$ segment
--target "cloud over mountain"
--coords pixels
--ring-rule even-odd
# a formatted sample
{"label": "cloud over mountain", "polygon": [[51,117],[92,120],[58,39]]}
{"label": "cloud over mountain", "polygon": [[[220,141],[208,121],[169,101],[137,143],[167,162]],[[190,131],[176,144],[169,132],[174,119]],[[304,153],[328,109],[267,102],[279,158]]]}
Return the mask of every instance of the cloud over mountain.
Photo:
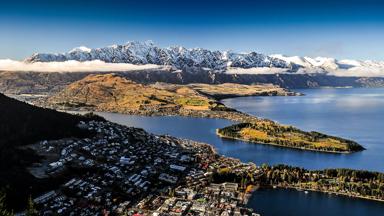
{"label": "cloud over mountain", "polygon": [[150,41],[144,42],[129,42],[123,45],[114,45],[102,48],[93,48],[81,47],[75,48],[66,53],[35,53],[23,62],[8,60],[0,60],[0,70],[17,71],[65,72],[104,72],[102,71],[110,72],[140,70],[172,68],[174,70],[184,70],[190,68],[201,68],[212,71],[233,74],[273,74],[282,73],[305,74],[323,74],[339,76],[380,77],[384,77],[384,61],[337,60],[337,59],[325,57],[315,57],[317,58],[294,56],[287,56],[278,54],[274,55],[266,55],[255,52],[243,53],[238,53],[230,51],[216,51],[200,48],[188,49],[180,46],[176,47],[160,48]]}
{"label": "cloud over mountain", "polygon": [[126,63],[107,63],[99,60],[87,61],[83,62],[72,60],[61,62],[38,62],[30,63],[19,61],[12,60],[8,59],[0,60],[0,71],[20,71],[43,72],[111,72],[126,71],[141,70],[158,69],[162,69],[162,66],[149,64],[143,65],[137,65]]}

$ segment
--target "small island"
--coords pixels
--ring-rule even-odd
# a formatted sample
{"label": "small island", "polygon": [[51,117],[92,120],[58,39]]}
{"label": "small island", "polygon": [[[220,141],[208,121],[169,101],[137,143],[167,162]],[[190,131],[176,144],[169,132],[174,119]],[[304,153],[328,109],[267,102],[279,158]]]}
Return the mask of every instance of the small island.
{"label": "small island", "polygon": [[241,123],[233,125],[217,130],[217,134],[221,137],[246,141],[256,143],[267,144],[285,147],[295,148],[299,149],[335,153],[350,153],[364,150],[364,147],[353,141],[316,132],[306,132],[291,126],[285,126],[269,120],[261,120],[250,123]]}

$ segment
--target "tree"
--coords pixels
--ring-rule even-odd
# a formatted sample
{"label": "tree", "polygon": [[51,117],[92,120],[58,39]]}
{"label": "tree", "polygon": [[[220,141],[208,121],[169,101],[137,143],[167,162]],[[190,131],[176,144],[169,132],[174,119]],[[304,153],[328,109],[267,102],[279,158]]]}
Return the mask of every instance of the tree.
{"label": "tree", "polygon": [[13,216],[14,214],[6,208],[5,199],[6,201],[6,194],[2,191],[0,191],[0,215],[3,216]]}
{"label": "tree", "polygon": [[38,216],[38,212],[35,208],[34,203],[31,197],[31,195],[28,200],[26,212],[26,216]]}
{"label": "tree", "polygon": [[268,164],[264,163],[261,165],[262,169],[264,169],[264,170],[268,168],[269,168]]}

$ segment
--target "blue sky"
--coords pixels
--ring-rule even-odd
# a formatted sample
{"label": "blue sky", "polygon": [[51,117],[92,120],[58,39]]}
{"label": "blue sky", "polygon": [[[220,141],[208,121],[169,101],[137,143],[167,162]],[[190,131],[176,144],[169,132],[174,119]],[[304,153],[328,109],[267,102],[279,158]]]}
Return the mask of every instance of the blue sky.
{"label": "blue sky", "polygon": [[265,1],[225,0],[217,1],[199,0],[117,1],[110,0],[78,1],[69,0],[57,1],[39,0],[22,1],[15,0],[8,2],[2,2],[0,8],[0,58],[22,59],[36,52],[64,52],[81,45],[93,48],[122,43],[133,40],[152,40],[160,46],[181,45],[189,48],[200,47],[218,50],[253,51],[269,54],[280,53],[288,55],[325,56],[340,58],[384,60],[384,1],[374,0],[343,0],[293,1],[283,0]]}

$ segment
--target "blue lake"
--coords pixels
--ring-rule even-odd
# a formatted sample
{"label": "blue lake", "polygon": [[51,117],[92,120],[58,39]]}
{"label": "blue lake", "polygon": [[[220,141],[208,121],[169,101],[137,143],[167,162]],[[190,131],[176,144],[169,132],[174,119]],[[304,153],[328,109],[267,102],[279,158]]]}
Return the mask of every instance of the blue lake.
{"label": "blue lake", "polygon": [[[257,116],[271,119],[284,124],[290,124],[305,130],[314,130],[355,140],[364,146],[368,150],[351,154],[335,154],[304,151],[258,144],[251,144],[240,141],[225,140],[216,136],[215,129],[234,124],[230,121],[221,119],[208,119],[171,116],[173,117],[153,117],[133,116],[110,113],[98,113],[111,121],[129,126],[141,127],[150,132],[158,134],[169,134],[175,136],[204,142],[214,145],[220,154],[237,158],[245,162],[251,161],[259,165],[263,163],[274,164],[282,163],[311,169],[334,168],[346,168],[363,169],[384,172],[384,142],[382,138],[384,134],[384,89],[308,89],[306,90],[296,90],[305,94],[305,96],[284,97],[248,97],[228,99],[223,101],[226,105]],[[384,215],[384,203],[349,198],[313,192],[308,194],[292,190],[260,190],[255,192],[249,203],[250,207],[266,216],[283,215],[380,215]]]}
{"label": "blue lake", "polygon": [[336,154],[305,151],[258,144],[251,144],[240,141],[225,140],[216,136],[215,129],[230,125],[234,122],[221,119],[211,119],[180,117],[176,116],[156,117],[133,116],[109,113],[99,113],[109,120],[129,126],[140,127],[157,134],[169,134],[175,136],[204,142],[214,145],[220,154],[238,158],[245,162],[251,161],[259,165],[263,163],[272,164],[282,163],[312,169],[333,168],[345,168],[364,169],[384,172],[384,145],[382,137],[384,133],[384,89],[313,89],[309,90],[298,90],[306,94],[305,96],[283,97],[248,97],[228,99],[223,101],[226,105],[254,115],[271,119],[281,123],[293,125],[305,130],[314,130],[355,140],[364,146],[367,150],[351,154]]}
{"label": "blue lake", "polygon": [[384,203],[340,196],[317,192],[310,192],[307,194],[302,191],[301,192],[290,189],[263,189],[255,191],[248,204],[252,208],[263,216],[326,216],[382,216],[384,212]]}
{"label": "blue lake", "polygon": [[339,167],[360,169],[364,169],[384,172],[384,89],[349,88],[347,89],[319,89],[297,90],[305,94],[305,96],[291,97],[249,97],[224,100],[224,103],[239,110],[258,116],[271,119],[279,122],[285,124],[293,125],[304,130],[314,130],[354,140],[364,146],[367,150],[356,153],[344,155],[339,155],[319,153],[301,153],[290,151],[289,155],[284,151],[277,151],[272,158],[266,158],[265,162],[272,163],[280,162],[310,168],[316,168]]}

